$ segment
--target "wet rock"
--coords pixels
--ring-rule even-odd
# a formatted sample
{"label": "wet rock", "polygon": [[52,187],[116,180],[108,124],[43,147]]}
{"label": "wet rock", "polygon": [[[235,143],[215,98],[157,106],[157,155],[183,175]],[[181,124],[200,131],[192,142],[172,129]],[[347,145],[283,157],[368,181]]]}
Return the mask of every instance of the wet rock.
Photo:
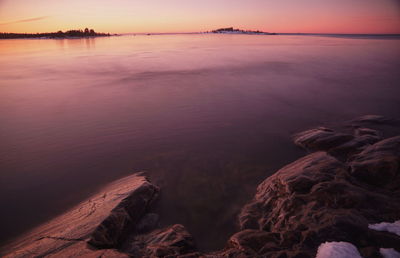
{"label": "wet rock", "polygon": [[377,137],[381,137],[381,133],[377,130],[372,129],[370,128],[360,127],[355,129],[354,133],[356,137],[367,135],[369,135]]}
{"label": "wet rock", "polygon": [[147,234],[139,235],[134,236],[125,248],[124,251],[135,257],[176,257],[180,255],[190,254],[193,255],[196,250],[193,238],[188,232],[185,227],[179,224],[177,224],[162,229],[158,229],[151,232]]}
{"label": "wet rock", "polygon": [[370,145],[375,143],[381,140],[381,137],[373,135],[368,134],[364,134],[356,137],[349,141],[344,143],[343,144],[329,150],[329,153],[334,156],[340,158],[346,158],[351,157],[356,154],[360,152]]}
{"label": "wet rock", "polygon": [[321,150],[327,151],[331,149],[339,146],[347,142],[348,142],[354,138],[352,135],[333,131],[334,130],[327,128],[323,127],[319,127],[314,129],[309,130],[299,133],[294,136],[294,142],[296,145],[308,150],[314,150],[312,151]]}
{"label": "wet rock", "polygon": [[146,252],[147,255],[161,257],[169,255],[179,255],[189,253],[196,251],[194,241],[192,237],[185,228],[184,226],[177,224],[166,228],[158,230],[149,234],[150,235],[145,236]]}
{"label": "wet rock", "polygon": [[366,187],[349,173],[349,166],[325,152],[315,152],[286,166],[260,184],[253,200],[244,207],[240,215],[239,220],[242,231],[231,240],[231,248],[253,255],[272,257],[279,254],[283,257],[294,257],[298,255],[314,257],[318,247],[322,242],[343,241],[351,243],[360,248],[365,248],[364,253],[376,253],[376,248],[372,251],[368,248],[375,245],[382,247],[393,247],[400,246],[400,238],[396,235],[390,236],[371,231],[368,227],[369,222],[386,219],[392,220],[400,215],[400,198],[394,198],[392,192],[377,191],[373,188]]}
{"label": "wet rock", "polygon": [[[320,183],[332,181],[336,176],[343,175],[347,173],[345,165],[324,152],[317,152],[300,159],[288,165],[281,169],[258,186],[256,195],[253,201],[244,207],[241,213],[239,220],[242,229],[250,228],[257,229],[265,229],[278,226],[277,223],[282,218],[281,213],[283,214],[286,208],[291,209],[300,208],[307,203],[301,198],[310,192],[313,187]],[[299,196],[291,195],[295,192]],[[291,205],[288,207],[289,201]],[[295,204],[297,207],[291,206]]]}
{"label": "wet rock", "polygon": [[354,124],[392,124],[396,122],[394,119],[387,118],[383,116],[379,115],[365,115],[352,120],[353,125]]}
{"label": "wet rock", "polygon": [[354,131],[354,135],[335,131],[331,129],[323,127],[319,127],[314,129],[309,130],[299,133],[294,136],[294,143],[298,146],[310,151],[325,151],[340,160],[344,161],[362,151],[369,146],[381,140],[382,140],[381,135],[377,130],[361,127],[356,127]]}
{"label": "wet rock", "polygon": [[248,255],[257,255],[260,253],[270,251],[275,251],[280,249],[279,247],[281,239],[280,234],[274,233],[258,230],[251,230],[247,229],[249,230],[244,230],[233,235],[230,239],[228,243],[229,247],[237,249],[243,252]]}
{"label": "wet rock", "polygon": [[247,229],[234,234],[229,240],[226,248],[222,251],[214,253],[214,256],[209,257],[270,257],[274,258],[287,257],[310,258],[313,256],[308,253],[300,250],[293,250],[290,241],[285,241],[279,233],[275,233],[258,230],[251,230]]}
{"label": "wet rock", "polygon": [[372,185],[383,187],[390,189],[400,189],[400,136],[396,136],[376,143],[355,156],[350,164],[351,168],[351,174],[361,181],[366,182]]}
{"label": "wet rock", "polygon": [[3,257],[29,257],[36,256],[41,257],[45,256],[64,257],[88,257],[92,256],[97,257],[103,255],[103,257],[124,257],[125,255],[113,249],[103,250],[97,250],[92,248],[86,243],[90,238],[92,242],[105,246],[117,246],[119,241],[121,240],[126,232],[125,226],[129,227],[146,211],[157,196],[158,188],[147,181],[145,177],[139,174],[135,174],[112,183],[90,198],[64,214],[39,227],[2,249]]}

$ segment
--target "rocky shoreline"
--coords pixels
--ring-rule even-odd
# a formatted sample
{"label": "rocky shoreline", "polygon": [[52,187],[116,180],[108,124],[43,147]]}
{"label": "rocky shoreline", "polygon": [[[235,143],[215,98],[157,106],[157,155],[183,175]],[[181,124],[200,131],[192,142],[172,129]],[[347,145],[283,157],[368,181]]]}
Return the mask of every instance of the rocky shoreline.
{"label": "rocky shoreline", "polygon": [[38,39],[66,39],[87,38],[102,37],[106,37],[113,36],[109,33],[99,33],[94,31],[93,29],[85,28],[84,30],[78,29],[65,31],[65,32],[62,31],[46,33],[0,33],[0,39],[31,39],[29,38]]}
{"label": "rocky shoreline", "polygon": [[185,258],[194,257],[322,257],[400,257],[400,136],[393,135],[391,128],[398,128],[398,121],[379,116],[369,115],[348,122],[345,130],[340,131],[325,127],[314,128],[294,135],[293,140],[295,144],[309,152],[306,156],[285,166],[260,184],[253,199],[244,206],[238,218],[238,232],[231,236],[222,250],[210,253],[203,253],[197,250],[194,239],[183,225],[177,224],[164,227],[159,227],[159,215],[154,212],[161,190],[151,183],[140,173],[118,180],[64,214],[26,234],[9,245],[1,248],[2,257],[177,257]]}
{"label": "rocky shoreline", "polygon": [[248,30],[235,29],[232,27],[228,27],[230,28],[222,28],[210,31],[212,32],[210,33],[221,34],[239,34],[256,35],[278,35],[275,33],[265,32],[257,30],[258,31]]}

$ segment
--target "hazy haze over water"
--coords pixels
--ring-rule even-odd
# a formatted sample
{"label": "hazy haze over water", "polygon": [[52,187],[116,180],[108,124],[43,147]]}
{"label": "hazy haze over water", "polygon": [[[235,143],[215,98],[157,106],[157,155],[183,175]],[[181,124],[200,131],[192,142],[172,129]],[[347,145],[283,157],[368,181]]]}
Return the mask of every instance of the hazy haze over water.
{"label": "hazy haze over water", "polygon": [[46,220],[70,207],[106,183],[136,171],[147,171],[152,181],[161,186],[162,193],[159,211],[162,224],[183,223],[194,236],[200,248],[213,249],[220,246],[235,229],[234,219],[239,209],[254,193],[256,185],[277,169],[305,153],[291,144],[290,135],[300,130],[326,123],[333,123],[366,114],[377,114],[398,117],[400,106],[400,40],[362,39],[308,36],[201,35],[128,36],[90,39],[0,40],[0,205],[3,209],[0,215],[0,239],[4,241]]}

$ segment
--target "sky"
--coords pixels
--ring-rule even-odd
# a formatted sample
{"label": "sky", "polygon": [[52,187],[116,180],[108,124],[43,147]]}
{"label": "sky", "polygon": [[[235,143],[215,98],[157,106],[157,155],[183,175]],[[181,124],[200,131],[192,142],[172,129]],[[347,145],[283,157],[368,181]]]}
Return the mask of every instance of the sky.
{"label": "sky", "polygon": [[50,32],[88,27],[100,32],[121,33],[168,32],[191,32],[206,31],[224,27],[233,27],[243,29],[260,30],[269,32],[296,33],[400,33],[400,0],[200,0],[54,0],[0,0],[0,32],[32,33],[39,32]]}

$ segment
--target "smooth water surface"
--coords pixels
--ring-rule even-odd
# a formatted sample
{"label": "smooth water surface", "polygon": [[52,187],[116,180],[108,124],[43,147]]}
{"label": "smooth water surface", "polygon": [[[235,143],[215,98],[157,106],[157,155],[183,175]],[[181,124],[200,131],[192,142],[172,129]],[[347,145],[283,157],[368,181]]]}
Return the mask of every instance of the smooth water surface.
{"label": "smooth water surface", "polygon": [[178,35],[128,36],[86,39],[52,39],[0,40],[0,198],[0,240],[6,241],[69,208],[106,183],[137,171],[146,171],[152,181],[162,187],[162,194],[158,210],[163,225],[174,223],[184,224],[194,236],[199,247],[205,250],[211,250],[222,246],[230,234],[236,231],[235,218],[240,208],[254,194],[256,185],[279,168],[305,154],[291,143],[290,136],[297,131],[322,124],[342,121],[366,114],[380,114],[397,118],[400,107],[400,40],[360,39],[307,36],[223,35],[200,34],[196,35]]}

